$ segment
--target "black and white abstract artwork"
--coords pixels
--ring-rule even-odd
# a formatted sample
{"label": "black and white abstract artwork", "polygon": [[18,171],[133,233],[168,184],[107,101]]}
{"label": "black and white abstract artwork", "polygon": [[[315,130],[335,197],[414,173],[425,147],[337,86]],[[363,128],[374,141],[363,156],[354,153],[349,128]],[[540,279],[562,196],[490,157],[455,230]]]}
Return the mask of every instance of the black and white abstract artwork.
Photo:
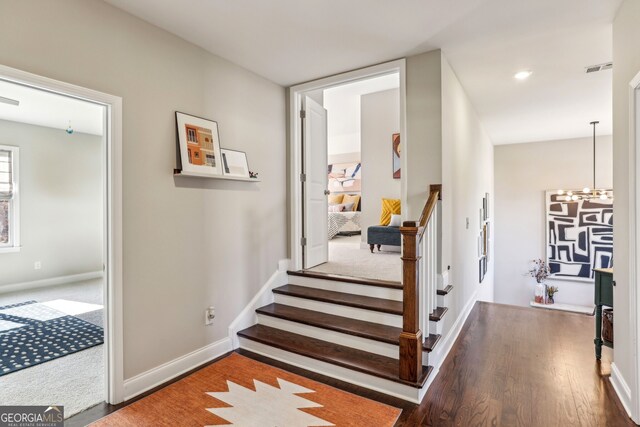
{"label": "black and white abstract artwork", "polygon": [[[565,196],[558,195],[556,191],[546,191],[546,211],[547,227],[546,231],[547,253],[547,261],[551,271],[550,278],[571,280],[594,281],[593,268],[613,268],[613,199],[602,200],[598,199],[592,200],[565,201]],[[612,191],[607,191],[608,196],[612,196]]]}

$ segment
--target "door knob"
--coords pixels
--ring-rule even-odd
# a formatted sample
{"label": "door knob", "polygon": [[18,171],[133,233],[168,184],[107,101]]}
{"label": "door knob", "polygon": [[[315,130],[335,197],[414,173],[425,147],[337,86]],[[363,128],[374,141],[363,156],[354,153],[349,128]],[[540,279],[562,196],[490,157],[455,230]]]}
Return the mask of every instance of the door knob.
{"label": "door knob", "polygon": [[327,196],[331,194],[330,190],[324,190],[324,195],[328,195]]}

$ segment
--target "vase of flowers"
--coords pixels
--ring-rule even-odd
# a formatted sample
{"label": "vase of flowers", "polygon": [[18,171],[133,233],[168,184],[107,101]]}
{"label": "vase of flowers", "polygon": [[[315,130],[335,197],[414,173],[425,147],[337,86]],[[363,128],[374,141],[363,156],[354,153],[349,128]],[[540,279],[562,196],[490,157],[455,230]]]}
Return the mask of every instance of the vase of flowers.
{"label": "vase of flowers", "polygon": [[560,289],[556,286],[548,286],[546,287],[547,299],[547,304],[554,304],[554,296],[559,290]]}
{"label": "vase of flowers", "polygon": [[[541,259],[533,260],[533,267],[528,271],[527,275],[535,278],[537,283],[535,293],[534,301],[537,303],[544,304],[549,303],[549,295],[548,288],[545,283],[550,274],[550,269],[545,261]],[[552,287],[556,289],[551,295],[558,291],[557,287]]]}

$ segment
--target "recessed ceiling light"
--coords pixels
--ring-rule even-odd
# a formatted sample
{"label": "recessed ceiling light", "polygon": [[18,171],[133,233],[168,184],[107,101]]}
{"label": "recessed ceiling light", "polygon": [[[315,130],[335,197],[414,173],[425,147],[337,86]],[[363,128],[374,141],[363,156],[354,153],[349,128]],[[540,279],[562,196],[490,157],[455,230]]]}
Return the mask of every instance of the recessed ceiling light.
{"label": "recessed ceiling light", "polygon": [[520,80],[524,80],[531,76],[532,72],[533,71],[527,70],[525,71],[521,71],[515,74],[514,77],[515,79]]}

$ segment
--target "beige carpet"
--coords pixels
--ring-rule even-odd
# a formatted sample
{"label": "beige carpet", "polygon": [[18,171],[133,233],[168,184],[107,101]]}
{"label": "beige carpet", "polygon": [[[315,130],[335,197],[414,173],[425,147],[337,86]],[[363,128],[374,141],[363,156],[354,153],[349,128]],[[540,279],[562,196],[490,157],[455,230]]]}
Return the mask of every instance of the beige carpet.
{"label": "beige carpet", "polygon": [[310,269],[310,271],[314,271],[356,277],[395,281],[401,281],[401,277],[402,265],[399,252],[387,252],[383,251],[379,252],[375,249],[373,255],[368,248],[366,249],[361,249],[360,244],[361,236],[358,235],[349,237],[337,236],[333,239],[329,241],[329,262]]}
{"label": "beige carpet", "polygon": [[[104,379],[104,346],[100,345],[2,376],[0,376],[0,405],[63,405],[66,418],[104,401],[105,396]],[[103,284],[101,279],[85,281],[37,289],[32,289],[10,293],[0,293],[0,306],[32,300],[43,302],[62,299],[93,304],[102,304]],[[77,317],[102,327],[102,309],[75,315]]]}

